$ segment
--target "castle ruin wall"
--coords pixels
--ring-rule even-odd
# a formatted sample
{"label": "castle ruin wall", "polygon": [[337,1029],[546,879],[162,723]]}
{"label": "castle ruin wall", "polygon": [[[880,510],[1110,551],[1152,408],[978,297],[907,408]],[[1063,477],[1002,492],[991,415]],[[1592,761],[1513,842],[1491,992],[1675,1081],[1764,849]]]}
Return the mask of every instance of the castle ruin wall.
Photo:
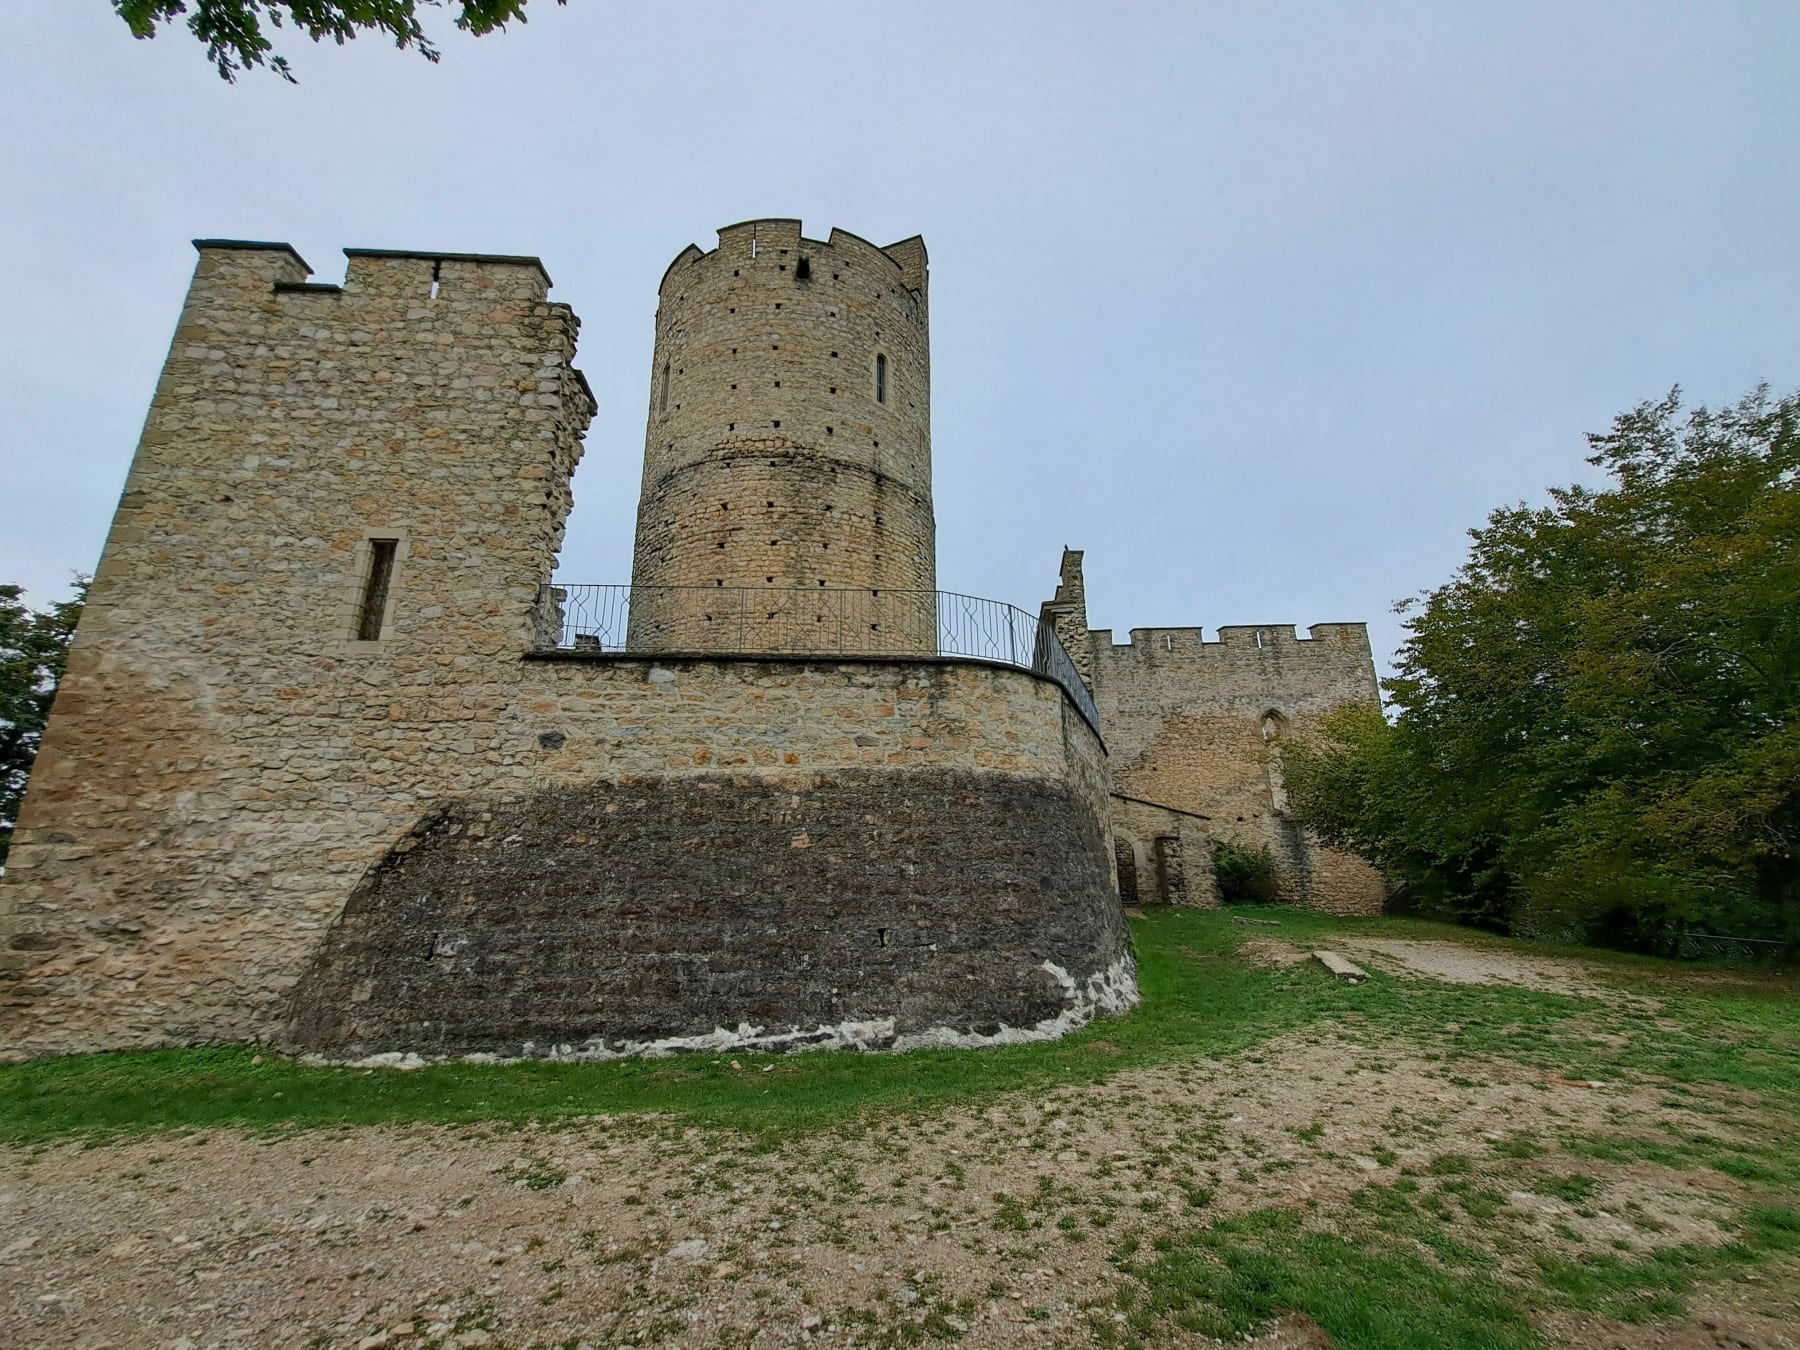
{"label": "castle ruin wall", "polygon": [[[1301,638],[1293,625],[1224,625],[1210,642],[1199,627],[1133,628],[1126,643],[1115,643],[1111,630],[1088,630],[1082,554],[1064,550],[1058,591],[1043,611],[1089,674],[1109,754],[1115,834],[1136,850],[1138,871],[1155,880],[1168,870],[1155,863],[1157,840],[1170,840],[1181,851],[1185,890],[1179,897],[1139,888],[1143,899],[1174,898],[1183,903],[1217,903],[1210,876],[1211,845],[1220,842],[1271,851],[1279,899],[1339,913],[1380,913],[1387,887],[1377,870],[1357,858],[1322,845],[1288,813],[1281,775],[1282,742],[1316,734],[1327,713],[1352,703],[1379,706],[1379,688],[1365,624],[1317,623]],[[1174,809],[1156,818],[1155,806]],[[1206,817],[1204,825],[1179,813]]]}
{"label": "castle ruin wall", "polygon": [[1114,644],[1110,630],[1095,630],[1090,648],[1096,674],[1095,694],[1111,753],[1114,792],[1205,813],[1213,840],[1271,850],[1279,898],[1337,913],[1380,913],[1387,890],[1379,873],[1361,860],[1319,844],[1287,813],[1280,777],[1281,740],[1315,733],[1325,715],[1344,704],[1379,702],[1365,625],[1315,624],[1304,639],[1284,625],[1222,627],[1217,642],[1205,642],[1197,628],[1133,629],[1129,643]]}
{"label": "castle ruin wall", "polygon": [[[0,1048],[14,1056],[227,1041],[270,1041],[327,1054],[628,1053],[711,1046],[978,1044],[1050,1036],[1135,1002],[1135,976],[1109,874],[1104,748],[1053,681],[1030,671],[929,655],[888,660],[620,658],[534,652],[593,398],[573,362],[577,323],[534,258],[352,250],[342,285],[318,284],[287,245],[198,240],[199,262],[45,735],[0,891]],[[893,305],[923,305],[925,251],[915,240],[883,250],[835,231],[830,246],[892,276]],[[931,584],[928,498],[904,529],[910,580]],[[825,462],[789,496],[832,480]]]}

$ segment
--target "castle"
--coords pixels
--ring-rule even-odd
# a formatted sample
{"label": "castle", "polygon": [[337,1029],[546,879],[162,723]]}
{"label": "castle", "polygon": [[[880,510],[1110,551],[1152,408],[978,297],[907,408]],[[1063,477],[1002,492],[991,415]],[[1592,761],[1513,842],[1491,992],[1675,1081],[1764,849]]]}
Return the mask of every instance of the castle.
{"label": "castle", "polygon": [[1359,624],[1293,628],[1137,630],[1125,646],[1087,628],[1080,554],[1066,552],[1056,596],[1037,613],[936,590],[926,249],[918,237],[880,248],[842,230],[812,240],[795,220],[760,219],[719,230],[717,248],[678,254],[661,282],[631,585],[551,584],[594,395],[573,363],[578,323],[536,258],[351,249],[343,284],[320,284],[288,245],[206,239],[70,655],[0,887],[0,1047],[13,1056],[252,1039],[334,1059],[482,1054],[608,1057],[689,1049],[978,1045],[1053,1037],[1138,999],[1121,901],[1211,904],[1213,840],[1270,844],[1284,898],[1353,912],[1380,908],[1381,878],[1308,840],[1282,810],[1280,743],[1338,704],[1377,697],[1367,637]]}

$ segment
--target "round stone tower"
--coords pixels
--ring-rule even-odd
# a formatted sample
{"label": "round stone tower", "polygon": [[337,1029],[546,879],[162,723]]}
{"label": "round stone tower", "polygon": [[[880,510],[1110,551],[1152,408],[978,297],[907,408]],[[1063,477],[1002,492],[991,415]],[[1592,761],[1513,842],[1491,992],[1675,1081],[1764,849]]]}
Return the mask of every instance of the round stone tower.
{"label": "round stone tower", "polygon": [[632,645],[638,649],[885,652],[935,650],[935,530],[931,496],[927,254],[918,236],[883,248],[835,228],[826,242],[804,238],[797,219],[765,219],[723,228],[711,253],[690,245],[672,262],[660,285],[643,478],[633,564]]}

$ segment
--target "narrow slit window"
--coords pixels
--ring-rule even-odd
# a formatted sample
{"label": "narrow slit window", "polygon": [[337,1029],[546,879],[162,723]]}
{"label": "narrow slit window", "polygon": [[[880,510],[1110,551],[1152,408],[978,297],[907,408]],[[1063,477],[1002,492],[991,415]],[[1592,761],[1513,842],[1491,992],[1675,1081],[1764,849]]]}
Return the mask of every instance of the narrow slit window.
{"label": "narrow slit window", "polygon": [[662,370],[660,401],[660,411],[664,413],[668,412],[670,389],[670,365],[666,362]]}
{"label": "narrow slit window", "polygon": [[887,402],[887,359],[884,354],[877,353],[875,367],[876,382],[876,395],[878,403],[883,403]]}
{"label": "narrow slit window", "polygon": [[359,640],[372,641],[382,636],[383,620],[391,584],[398,541],[391,539],[375,539],[370,541],[369,564],[358,619],[357,636]]}

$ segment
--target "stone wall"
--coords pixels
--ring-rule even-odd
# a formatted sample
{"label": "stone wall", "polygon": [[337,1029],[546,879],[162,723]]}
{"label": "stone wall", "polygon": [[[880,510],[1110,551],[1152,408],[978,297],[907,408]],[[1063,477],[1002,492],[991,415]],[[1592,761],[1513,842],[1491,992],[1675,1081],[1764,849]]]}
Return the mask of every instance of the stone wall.
{"label": "stone wall", "polygon": [[358,890],[296,993],[289,1035],[295,1047],[348,1057],[382,1053],[618,1054],[677,1048],[982,1044],[1046,1037],[1135,1002],[1135,980],[1108,868],[1100,743],[1052,684],[1017,670],[926,662],[596,661],[532,662],[521,702],[520,737],[539,747],[532,788],[512,794],[443,803],[393,848]]}
{"label": "stone wall", "polygon": [[[770,218],[727,227],[710,253],[691,246],[671,263],[660,290],[633,576],[634,587],[680,586],[934,591],[936,584],[929,439],[930,389],[926,253],[918,238],[882,249],[839,229],[825,241],[803,238],[799,221]],[[933,616],[915,606],[895,612],[889,623],[905,623],[911,640],[898,645],[887,631],[878,649],[935,650]],[[653,646],[663,597],[643,590],[634,597],[633,646]],[[819,623],[835,617],[831,602],[821,597]],[[705,631],[681,624],[685,646]],[[730,624],[730,643],[743,636]]]}
{"label": "stone wall", "polygon": [[1069,655],[1079,675],[1092,691],[1095,679],[1091,644],[1089,637],[1082,552],[1064,547],[1058,583],[1052,599],[1040,607],[1040,621],[1049,625]]}
{"label": "stone wall", "polygon": [[[1177,840],[1199,831],[1171,819],[1159,825],[1145,816],[1150,802],[1203,816],[1211,840],[1271,849],[1281,898],[1339,913],[1378,913],[1385,901],[1386,885],[1378,873],[1359,859],[1322,847],[1286,813],[1280,775],[1282,741],[1314,733],[1325,713],[1349,703],[1378,703],[1379,691],[1365,624],[1318,623],[1301,639],[1292,625],[1222,626],[1217,641],[1205,641],[1199,628],[1133,629],[1127,643],[1115,644],[1111,630],[1087,630],[1081,554],[1065,549],[1058,595],[1044,610],[1072,650],[1082,648],[1110,756],[1115,828],[1142,845],[1142,831],[1158,828]],[[1186,880],[1199,886],[1191,841],[1183,845]],[[1209,904],[1211,896],[1196,888],[1185,902]]]}
{"label": "stone wall", "polygon": [[1220,902],[1212,868],[1212,839],[1209,819],[1191,811],[1173,809],[1121,794],[1109,795],[1109,815],[1121,901],[1128,905],[1175,904],[1215,909]]}

